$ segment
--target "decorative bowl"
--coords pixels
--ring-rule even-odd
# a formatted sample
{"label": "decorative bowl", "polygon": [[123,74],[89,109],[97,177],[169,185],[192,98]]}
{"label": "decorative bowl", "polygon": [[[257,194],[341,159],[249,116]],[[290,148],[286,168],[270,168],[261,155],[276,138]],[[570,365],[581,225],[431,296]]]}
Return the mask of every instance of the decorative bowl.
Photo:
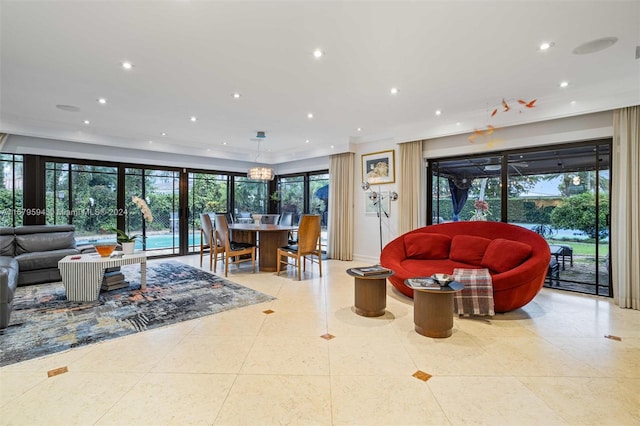
{"label": "decorative bowl", "polygon": [[117,246],[117,243],[113,242],[114,243],[98,243],[94,244],[94,246],[96,250],[101,257],[109,257],[114,251]]}
{"label": "decorative bowl", "polygon": [[454,280],[454,277],[448,274],[440,273],[435,273],[437,274],[433,274],[433,278],[442,286],[446,286],[446,285]]}

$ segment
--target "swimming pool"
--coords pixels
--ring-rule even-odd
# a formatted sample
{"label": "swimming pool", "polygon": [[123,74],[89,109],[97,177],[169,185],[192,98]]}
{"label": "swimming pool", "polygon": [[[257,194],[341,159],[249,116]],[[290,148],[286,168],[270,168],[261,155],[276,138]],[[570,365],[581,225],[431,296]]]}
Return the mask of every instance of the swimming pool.
{"label": "swimming pool", "polygon": [[[177,232],[176,234],[159,234],[147,236],[145,250],[152,250],[167,249],[179,246],[179,240]],[[98,242],[114,241],[109,238],[98,238],[94,237],[83,237],[77,238],[77,244],[94,244]],[[188,246],[199,247],[200,241],[200,232],[196,234],[189,234]],[[136,239],[134,248],[137,250],[143,250],[142,239]]]}

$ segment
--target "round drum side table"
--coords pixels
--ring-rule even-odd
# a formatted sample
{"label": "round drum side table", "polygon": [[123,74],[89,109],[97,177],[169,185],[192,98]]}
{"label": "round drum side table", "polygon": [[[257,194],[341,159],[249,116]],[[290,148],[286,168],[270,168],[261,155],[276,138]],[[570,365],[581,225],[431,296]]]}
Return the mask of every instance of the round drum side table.
{"label": "round drum side table", "polygon": [[415,331],[420,334],[428,337],[439,338],[445,338],[452,335],[453,321],[454,293],[461,291],[464,287],[460,282],[452,281],[447,286],[436,288],[414,289],[414,317]]}
{"label": "round drum side table", "polygon": [[387,278],[393,275],[393,271],[384,274],[368,275],[365,276],[357,274],[351,268],[346,271],[348,275],[355,277],[355,310],[357,314],[366,317],[375,317],[384,315],[386,307],[386,282]]}

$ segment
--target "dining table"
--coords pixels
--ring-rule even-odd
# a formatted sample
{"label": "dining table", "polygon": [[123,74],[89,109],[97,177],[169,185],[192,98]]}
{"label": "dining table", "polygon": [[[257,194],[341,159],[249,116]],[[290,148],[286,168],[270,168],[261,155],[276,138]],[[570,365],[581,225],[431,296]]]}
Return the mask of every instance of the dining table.
{"label": "dining table", "polygon": [[269,272],[275,272],[277,269],[277,249],[288,245],[288,240],[289,232],[297,230],[296,226],[286,226],[271,224],[249,224],[235,223],[229,225],[229,229],[232,230],[232,240],[238,242],[245,242],[258,245],[258,266],[260,271]]}

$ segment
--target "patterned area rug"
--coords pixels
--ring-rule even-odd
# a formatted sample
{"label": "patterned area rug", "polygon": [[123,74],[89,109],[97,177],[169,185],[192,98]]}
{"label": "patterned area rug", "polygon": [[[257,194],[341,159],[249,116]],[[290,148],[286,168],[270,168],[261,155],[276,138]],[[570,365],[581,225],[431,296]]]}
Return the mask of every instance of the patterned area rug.
{"label": "patterned area rug", "polygon": [[176,261],[153,261],[147,264],[147,289],[140,291],[140,265],[129,265],[121,268],[130,284],[128,288],[101,293],[98,302],[70,302],[66,300],[64,288],[61,282],[21,287],[17,289],[10,326],[0,333],[0,366],[6,365],[101,341],[192,319],[274,299],[270,296],[242,286],[222,278]]}

